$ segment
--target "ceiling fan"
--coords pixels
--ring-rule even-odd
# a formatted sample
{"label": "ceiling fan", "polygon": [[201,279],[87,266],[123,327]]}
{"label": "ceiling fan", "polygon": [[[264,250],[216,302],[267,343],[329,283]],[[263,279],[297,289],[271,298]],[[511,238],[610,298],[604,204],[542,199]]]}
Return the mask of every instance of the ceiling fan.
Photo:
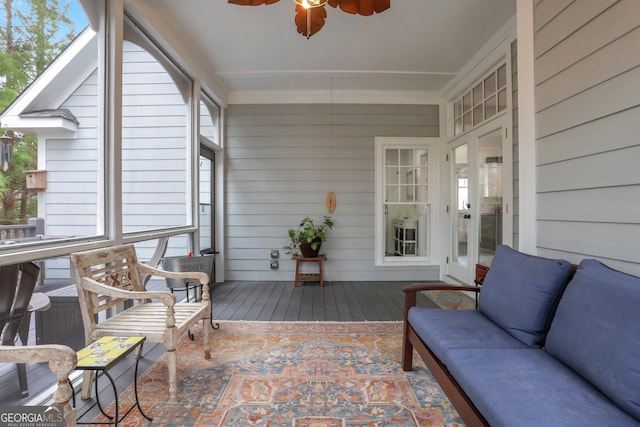
{"label": "ceiling fan", "polygon": [[[390,7],[390,0],[293,0],[296,4],[295,12],[296,10],[295,22],[298,33],[306,37],[307,39],[322,29],[327,15],[324,7],[326,3],[335,8],[339,6],[342,11],[347,13],[368,16],[373,14],[382,12]],[[280,0],[228,0],[228,3],[243,6],[250,6],[269,5],[277,2]]]}

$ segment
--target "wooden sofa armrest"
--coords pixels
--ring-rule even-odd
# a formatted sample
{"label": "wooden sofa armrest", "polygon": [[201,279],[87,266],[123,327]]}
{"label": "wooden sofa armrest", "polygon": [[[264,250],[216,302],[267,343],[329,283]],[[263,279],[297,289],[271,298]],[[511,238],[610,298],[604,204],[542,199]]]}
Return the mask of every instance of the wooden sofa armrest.
{"label": "wooden sofa armrest", "polygon": [[90,278],[83,277],[81,283],[82,289],[93,293],[105,295],[109,297],[123,299],[140,300],[159,299],[166,307],[173,307],[176,302],[176,297],[170,291],[131,291],[122,289],[118,289],[107,285],[102,284]]}
{"label": "wooden sofa armrest", "polygon": [[417,302],[417,292],[422,291],[465,291],[478,293],[481,288],[476,286],[456,285],[452,285],[442,282],[429,282],[425,283],[416,283],[402,287],[402,291],[405,292],[405,308],[404,312],[405,320],[410,308],[416,306]]}
{"label": "wooden sofa armrest", "polygon": [[69,347],[64,345],[50,344],[48,345],[26,346],[8,346],[0,345],[0,362],[5,363],[41,363],[48,362],[49,370],[57,376],[57,388],[53,395],[56,405],[63,407],[64,421],[65,426],[76,426],[76,415],[75,410],[69,403],[73,393],[69,383],[69,375],[75,368],[77,364],[77,355],[75,351]]}
{"label": "wooden sofa armrest", "polygon": [[421,291],[444,290],[469,291],[474,292],[478,292],[481,287],[462,285],[451,285],[444,282],[426,282],[424,283],[416,283],[409,285],[407,285],[401,288],[405,293]]}

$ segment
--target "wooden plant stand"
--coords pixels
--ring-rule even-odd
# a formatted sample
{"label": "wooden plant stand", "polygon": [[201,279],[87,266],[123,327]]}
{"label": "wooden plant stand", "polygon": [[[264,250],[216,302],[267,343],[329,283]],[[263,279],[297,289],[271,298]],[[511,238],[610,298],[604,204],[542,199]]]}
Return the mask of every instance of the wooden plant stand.
{"label": "wooden plant stand", "polygon": [[[325,254],[320,254],[316,257],[310,258],[305,258],[301,256],[294,256],[292,259],[296,260],[295,280],[294,287],[297,287],[299,281],[319,281],[321,287],[323,287],[323,263],[327,258]],[[300,273],[300,265],[306,262],[317,263],[318,265],[318,273]]]}

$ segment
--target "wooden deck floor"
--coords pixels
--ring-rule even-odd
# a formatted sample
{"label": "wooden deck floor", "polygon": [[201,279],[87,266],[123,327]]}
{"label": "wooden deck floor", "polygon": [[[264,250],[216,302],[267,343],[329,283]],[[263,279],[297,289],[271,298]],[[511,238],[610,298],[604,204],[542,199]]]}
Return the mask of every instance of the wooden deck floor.
{"label": "wooden deck floor", "polygon": [[[211,318],[221,320],[277,321],[398,321],[403,319],[404,295],[400,288],[410,282],[344,282],[325,282],[323,288],[314,282],[307,282],[294,287],[292,282],[228,282],[216,285],[212,292],[213,309]],[[421,296],[425,305],[433,304],[425,297]]]}
{"label": "wooden deck floor", "polygon": [[[294,287],[293,282],[255,282],[234,281],[216,284],[212,288],[212,318],[221,324],[226,320],[272,321],[399,321],[403,318],[404,296],[401,287],[410,282],[325,282],[323,288],[316,282],[305,282]],[[30,396],[22,399],[19,394],[15,365],[0,364],[0,405],[12,406],[38,403],[38,395],[56,381],[45,364],[27,364]],[[118,391],[123,389],[133,381],[133,361],[124,361],[113,367],[110,373],[116,380]],[[162,345],[147,343],[144,347],[144,354],[139,366],[139,374],[152,364],[164,351]],[[107,382],[102,380],[101,402],[106,403],[112,399]],[[155,283],[150,282],[150,289],[166,289],[164,282],[159,281]],[[423,306],[437,306],[427,298],[421,295],[419,303]],[[78,407],[80,411],[92,402],[78,399]],[[35,343],[34,321],[32,321],[32,336],[29,343]]]}

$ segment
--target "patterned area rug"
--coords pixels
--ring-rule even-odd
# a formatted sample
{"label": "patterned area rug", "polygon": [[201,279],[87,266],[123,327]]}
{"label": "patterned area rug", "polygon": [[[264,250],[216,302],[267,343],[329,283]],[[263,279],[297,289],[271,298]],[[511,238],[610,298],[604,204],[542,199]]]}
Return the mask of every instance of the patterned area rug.
{"label": "patterned area rug", "polygon": [[[446,397],[419,358],[415,355],[414,372],[402,372],[401,365],[402,322],[397,322],[223,322],[213,336],[216,350],[209,361],[203,358],[201,330],[196,330],[195,341],[184,340],[179,347],[179,404],[167,404],[166,361],[163,356],[141,375],[139,381],[140,401],[145,412],[153,418],[152,425],[191,426],[348,427],[359,426],[463,426],[462,422]],[[150,425],[135,409],[121,425]],[[122,408],[131,406],[133,391],[130,387],[120,395]],[[105,421],[97,417],[96,422]]]}

